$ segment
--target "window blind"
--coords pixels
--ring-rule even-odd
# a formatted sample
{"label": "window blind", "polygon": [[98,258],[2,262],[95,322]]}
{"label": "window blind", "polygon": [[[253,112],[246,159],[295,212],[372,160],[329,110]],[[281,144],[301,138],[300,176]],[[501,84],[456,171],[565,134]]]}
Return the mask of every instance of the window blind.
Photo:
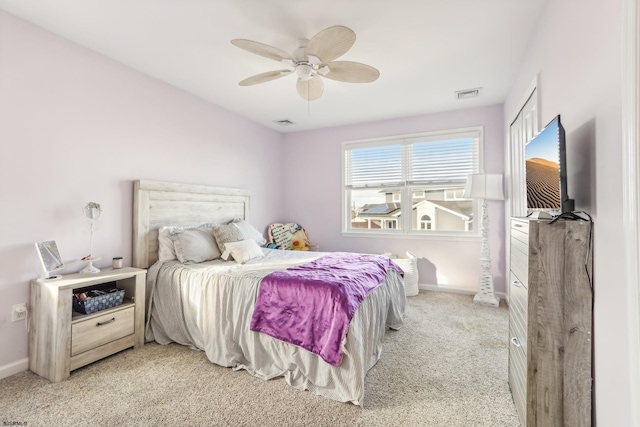
{"label": "window blind", "polygon": [[344,149],[345,163],[345,187],[350,188],[383,187],[413,185],[464,184],[468,174],[477,173],[479,162],[479,139],[475,134],[462,136],[457,135],[453,138],[415,137],[394,142],[388,145],[363,146],[362,142],[351,147],[347,145]]}
{"label": "window blind", "polygon": [[345,150],[345,161],[346,169],[345,174],[347,186],[353,188],[394,186],[401,185],[405,180],[404,172],[405,166],[405,158],[402,145],[390,145],[386,146],[380,146],[349,149]]}
{"label": "window blind", "polygon": [[410,144],[410,167],[408,173],[407,181],[411,184],[459,183],[464,184],[468,175],[477,171],[477,145],[472,137],[463,139],[422,142]]}

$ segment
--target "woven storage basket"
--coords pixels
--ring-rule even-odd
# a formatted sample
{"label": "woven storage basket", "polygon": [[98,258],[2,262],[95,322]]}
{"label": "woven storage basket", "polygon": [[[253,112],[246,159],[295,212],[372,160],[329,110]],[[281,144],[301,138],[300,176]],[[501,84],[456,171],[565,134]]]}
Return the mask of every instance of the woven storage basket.
{"label": "woven storage basket", "polygon": [[405,295],[408,296],[414,296],[418,294],[419,290],[418,285],[418,281],[417,258],[411,253],[407,251],[405,255],[401,257],[391,256],[393,262],[403,269],[404,273]]}
{"label": "woven storage basket", "polygon": [[111,308],[122,304],[124,299],[125,290],[117,289],[107,290],[107,294],[95,296],[83,301],[73,296],[73,304],[74,310],[80,313],[89,314],[109,308]]}

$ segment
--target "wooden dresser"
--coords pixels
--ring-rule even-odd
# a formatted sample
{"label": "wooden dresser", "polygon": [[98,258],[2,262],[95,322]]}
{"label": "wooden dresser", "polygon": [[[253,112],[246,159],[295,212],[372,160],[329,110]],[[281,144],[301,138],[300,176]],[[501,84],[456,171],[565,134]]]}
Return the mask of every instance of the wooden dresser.
{"label": "wooden dresser", "polygon": [[[30,331],[29,366],[31,371],[54,382],[59,382],[69,377],[71,371],[130,347],[144,346],[145,280],[147,270],[127,267],[120,269],[104,269],[98,273],[66,275],[58,280],[35,280],[31,282],[31,309],[32,315]],[[72,304],[74,289],[89,288],[114,281],[117,288],[125,290],[124,302],[120,305],[90,314],[83,314],[73,311]]]}
{"label": "wooden dresser", "polygon": [[522,426],[591,426],[592,414],[591,406],[592,306],[591,271],[592,267],[591,223],[587,221],[558,221],[552,224],[547,220],[512,218],[510,236],[511,247],[510,260],[510,314],[509,383]]}

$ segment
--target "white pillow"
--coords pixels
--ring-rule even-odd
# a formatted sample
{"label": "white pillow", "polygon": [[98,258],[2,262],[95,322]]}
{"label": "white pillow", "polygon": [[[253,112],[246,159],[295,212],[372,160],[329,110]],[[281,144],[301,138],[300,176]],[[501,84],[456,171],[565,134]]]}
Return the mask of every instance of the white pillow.
{"label": "white pillow", "polygon": [[230,254],[236,262],[242,264],[252,259],[265,257],[261,249],[255,241],[251,239],[247,239],[236,242],[229,242],[225,244],[225,251],[222,255],[222,258],[227,260]]}
{"label": "white pillow", "polygon": [[197,263],[211,260],[220,257],[221,253],[215,241],[211,230],[206,228],[197,228],[179,231],[175,231],[171,234],[171,238],[174,244],[175,253],[179,261],[184,264]]}
{"label": "white pillow", "polygon": [[210,231],[214,224],[204,224],[197,227],[189,226],[164,226],[159,228],[158,233],[158,241],[159,245],[158,254],[158,261],[163,262],[177,259],[174,247],[174,242],[171,237],[171,234],[185,230],[200,229]]}
{"label": "white pillow", "polygon": [[158,254],[158,260],[161,262],[165,261],[169,261],[177,259],[174,248],[173,240],[171,238],[171,234],[177,231],[181,231],[185,229],[185,227],[177,226],[164,226],[159,229],[158,238],[159,245]]}
{"label": "white pillow", "polygon": [[236,218],[231,222],[238,226],[242,233],[245,239],[251,239],[255,241],[260,246],[265,246],[267,242],[265,238],[262,233],[261,233],[254,227],[249,223],[240,218]]}

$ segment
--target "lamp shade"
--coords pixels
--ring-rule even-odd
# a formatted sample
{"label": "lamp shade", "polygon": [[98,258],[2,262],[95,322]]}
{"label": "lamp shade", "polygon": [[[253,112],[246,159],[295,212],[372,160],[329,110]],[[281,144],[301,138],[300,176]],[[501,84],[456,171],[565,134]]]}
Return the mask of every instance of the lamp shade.
{"label": "lamp shade", "polygon": [[471,174],[468,175],[464,193],[464,198],[473,198],[491,200],[504,200],[503,185],[503,176],[500,174]]}

